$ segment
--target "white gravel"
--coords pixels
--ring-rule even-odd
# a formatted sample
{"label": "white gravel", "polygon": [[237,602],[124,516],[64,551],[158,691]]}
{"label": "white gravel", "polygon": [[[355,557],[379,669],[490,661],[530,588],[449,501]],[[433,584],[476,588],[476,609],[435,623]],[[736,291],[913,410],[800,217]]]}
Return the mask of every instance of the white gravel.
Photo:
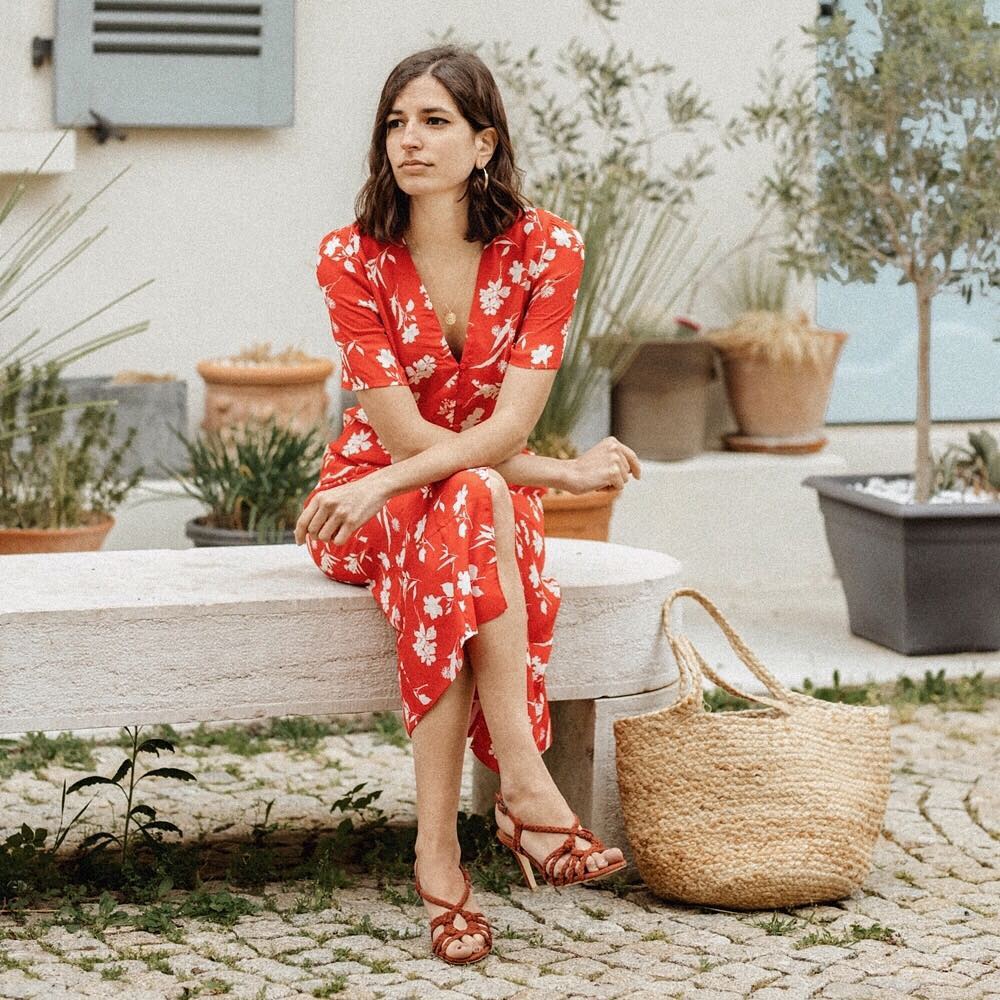
{"label": "white gravel", "polygon": [[[882,477],[873,477],[864,482],[853,483],[854,490],[902,504],[914,503],[915,483],[912,478],[900,478],[888,480]],[[964,490],[953,489],[940,491],[932,496],[928,502],[935,504],[964,503],[982,503],[997,502],[997,498],[986,493],[978,493],[968,488]]]}

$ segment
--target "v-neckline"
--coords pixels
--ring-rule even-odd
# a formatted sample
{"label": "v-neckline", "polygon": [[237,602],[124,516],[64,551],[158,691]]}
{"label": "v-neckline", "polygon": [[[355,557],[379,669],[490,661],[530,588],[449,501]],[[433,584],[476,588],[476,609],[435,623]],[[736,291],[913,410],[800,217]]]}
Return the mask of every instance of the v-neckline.
{"label": "v-neckline", "polygon": [[421,306],[430,316],[438,331],[441,346],[448,358],[457,368],[461,369],[469,356],[469,345],[471,329],[483,272],[484,263],[487,251],[495,240],[491,240],[483,245],[477,265],[473,295],[466,321],[464,338],[461,357],[456,357],[448,341],[433,304],[427,307],[426,303],[430,301],[429,294],[420,275],[405,237],[401,238],[414,275],[417,281],[418,291],[423,293],[424,298],[421,302]]}

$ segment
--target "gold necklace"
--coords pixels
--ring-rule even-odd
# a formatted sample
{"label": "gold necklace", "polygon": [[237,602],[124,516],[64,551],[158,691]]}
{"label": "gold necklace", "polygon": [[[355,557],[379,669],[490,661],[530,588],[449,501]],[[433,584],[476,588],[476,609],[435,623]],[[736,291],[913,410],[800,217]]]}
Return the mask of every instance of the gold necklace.
{"label": "gold necklace", "polygon": [[[444,319],[445,325],[449,328],[453,327],[457,321],[457,316],[450,303],[444,302],[446,310]],[[407,245],[416,255],[423,266],[424,259],[417,246],[413,243],[411,239],[406,240]],[[476,271],[478,272],[478,259]]]}

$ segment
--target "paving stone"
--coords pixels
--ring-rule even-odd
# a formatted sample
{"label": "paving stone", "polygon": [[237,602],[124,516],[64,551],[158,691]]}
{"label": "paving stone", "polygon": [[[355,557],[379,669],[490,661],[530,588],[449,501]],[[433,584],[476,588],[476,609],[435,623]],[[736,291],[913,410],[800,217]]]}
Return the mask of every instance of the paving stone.
{"label": "paving stone", "polygon": [[[424,912],[420,905],[390,903],[375,875],[351,873],[355,884],[333,892],[322,910],[295,912],[316,898],[316,885],[308,880],[265,886],[263,895],[241,894],[266,908],[227,928],[191,918],[179,921],[184,939],[175,942],[129,927],[108,927],[100,939],[90,931],[51,927],[36,941],[9,917],[0,921],[0,999],[176,1000],[214,978],[229,984],[233,1000],[308,998],[343,975],[349,1000],[385,997],[479,997],[498,1000],[593,996],[617,1000],[730,1000],[751,996],[756,1000],[961,1000],[1000,999],[1000,843],[984,831],[997,828],[1000,792],[990,741],[1000,727],[1000,702],[991,702],[970,722],[967,714],[918,709],[912,721],[893,725],[894,770],[883,838],[876,844],[872,870],[861,888],[836,903],[777,911],[737,913],[668,902],[641,888],[622,896],[598,888],[531,891],[517,883],[509,899],[478,889],[475,897],[494,925],[495,953],[473,967],[450,966],[432,957]],[[378,804],[401,822],[414,822],[412,759],[408,748],[377,743],[370,734],[356,733],[322,739],[316,756],[277,750],[247,759],[218,748],[179,764],[206,778],[198,787],[149,789],[150,805],[188,831],[235,823],[226,836],[248,836],[263,799],[275,798],[271,819],[302,829],[330,830],[329,803],[362,780],[384,790]],[[18,773],[0,785],[0,814],[6,822],[54,826],[62,778],[79,774],[52,766],[43,780]],[[76,964],[82,959],[106,959],[127,969],[122,981],[108,981]],[[869,927],[876,923],[892,929],[902,942],[851,939],[852,924]],[[805,935],[822,929],[850,944],[797,947]],[[790,934],[768,935],[761,925],[773,916],[796,920]],[[947,738],[949,730],[975,724],[978,745]],[[118,748],[97,747],[102,768],[118,766]],[[149,969],[142,956],[165,955],[172,974]],[[37,981],[13,965],[20,961],[44,975]],[[244,779],[230,781],[225,766],[238,763]],[[463,807],[471,788],[469,767],[463,774]],[[379,960],[393,971],[377,973],[369,965]],[[205,889],[234,891],[217,880]],[[330,760],[343,761],[343,771],[323,764]],[[175,889],[169,901],[182,900],[187,893]],[[364,961],[343,960],[351,952]]]}

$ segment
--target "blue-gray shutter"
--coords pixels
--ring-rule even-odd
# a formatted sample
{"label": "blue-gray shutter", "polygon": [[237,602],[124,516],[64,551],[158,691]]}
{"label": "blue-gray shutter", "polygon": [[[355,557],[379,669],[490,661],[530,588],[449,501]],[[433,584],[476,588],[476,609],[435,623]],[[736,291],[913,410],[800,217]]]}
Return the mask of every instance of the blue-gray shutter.
{"label": "blue-gray shutter", "polygon": [[82,127],[94,124],[90,108],[116,125],[171,127],[213,126],[222,127],[286,126],[293,124],[294,48],[294,0],[261,0],[256,3],[210,0],[57,0],[54,46],[55,88],[55,117],[57,125]]}

